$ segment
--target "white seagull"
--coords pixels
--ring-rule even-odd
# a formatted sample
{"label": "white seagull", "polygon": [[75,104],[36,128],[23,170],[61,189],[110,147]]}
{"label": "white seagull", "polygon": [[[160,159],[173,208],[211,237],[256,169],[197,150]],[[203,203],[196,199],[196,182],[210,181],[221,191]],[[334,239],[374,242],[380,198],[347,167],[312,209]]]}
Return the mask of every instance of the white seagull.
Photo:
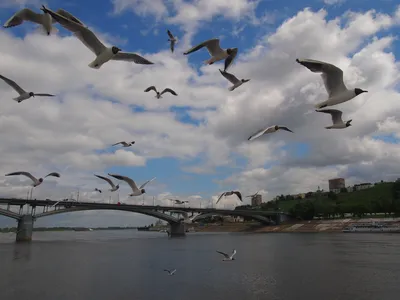
{"label": "white seagull", "polygon": [[176,270],[176,269],[171,270],[165,269],[163,270],[166,272],[168,272],[169,276],[171,276],[175,274]]}
{"label": "white seagull", "polygon": [[323,110],[316,110],[316,112],[319,112],[331,114],[332,120],[333,125],[325,127],[327,129],[343,129],[349,127],[352,120],[349,120],[345,122],[343,122],[342,117],[342,111],[334,109],[327,109]]}
{"label": "white seagull", "polygon": [[175,96],[177,96],[177,93],[173,90],[169,88],[165,88],[161,93],[157,91],[156,87],[155,86],[151,86],[147,88],[144,92],[150,92],[148,91],[154,90],[156,93],[156,98],[158,99],[162,98],[162,96],[163,94],[168,92]]}
{"label": "white seagull", "polygon": [[16,91],[19,95],[18,97],[12,99],[19,103],[32,97],[39,96],[41,96],[54,97],[55,95],[43,93],[39,93],[27,92],[20,87],[17,83],[12,80],[1,75],[0,74],[0,78],[3,80]]}
{"label": "white seagull", "polygon": [[170,41],[170,47],[172,54],[174,51],[174,45],[177,43],[178,39],[174,36],[173,35],[170,30],[167,30],[167,33],[169,37],[168,41]]}
{"label": "white seagull", "polygon": [[313,72],[318,73],[322,73],[321,76],[324,82],[325,87],[328,93],[328,99],[315,105],[315,108],[319,109],[324,107],[336,105],[350,100],[362,93],[369,92],[358,88],[348,90],[343,81],[343,71],[339,68],[332,64],[315,60],[309,59],[296,59],[295,61],[304,66]]}
{"label": "white seagull", "polygon": [[246,198],[249,197],[253,198],[257,195],[258,195],[260,191],[259,191],[254,194],[246,196]]}
{"label": "white seagull", "polygon": [[251,80],[249,79],[242,79],[240,80],[232,74],[230,73],[228,73],[219,69],[220,73],[228,80],[234,85],[227,90],[232,91],[234,90],[243,84]]}
{"label": "white seagull", "polygon": [[231,261],[236,259],[234,257],[236,253],[236,249],[235,251],[234,249],[231,255],[229,255],[225,253],[220,251],[215,251],[218,253],[222,254],[224,257],[223,261]]}
{"label": "white seagull", "polygon": [[157,178],[155,177],[147,181],[138,188],[135,182],[135,181],[130,178],[129,177],[116,174],[107,174],[119,180],[122,180],[126,182],[131,187],[132,191],[132,193],[128,196],[139,196],[147,192],[144,190],[145,185]]}
{"label": "white seagull", "polygon": [[189,203],[189,201],[182,201],[178,199],[168,199],[171,201],[175,202],[175,204],[181,205],[182,204]]}
{"label": "white seagull", "polygon": [[123,141],[116,143],[111,146],[115,146],[119,144],[120,144],[124,147],[129,147],[133,145],[134,143],[135,145],[135,141],[134,141],[127,143],[126,141]]}
{"label": "white seagull", "polygon": [[95,176],[106,181],[111,185],[111,189],[109,191],[113,192],[118,190],[119,188],[119,184],[115,185],[114,184],[111,179],[110,179],[106,177],[94,174],[94,176]]}
{"label": "white seagull", "polygon": [[187,55],[196,51],[204,47],[206,47],[211,57],[209,60],[204,61],[204,64],[212,65],[214,63],[221,60],[225,60],[224,71],[226,71],[229,67],[233,61],[237,54],[239,48],[232,48],[222,49],[220,46],[220,41],[218,38],[214,38],[201,43],[198,45],[183,53]]}
{"label": "white seagull", "polygon": [[35,178],[31,173],[22,171],[17,171],[19,172],[14,172],[6,174],[5,176],[9,176],[22,175],[28,177],[33,181],[33,185],[31,186],[35,187],[39,185],[43,182],[45,178],[51,176],[60,178],[60,174],[56,172],[52,172],[48,174],[43,178]]}
{"label": "white seagull", "polygon": [[279,130],[283,130],[288,131],[294,133],[289,128],[281,126],[275,125],[276,126],[271,126],[267,128],[260,130],[249,137],[248,140],[250,141],[260,137],[263,135],[271,133],[273,133]]}
{"label": "white seagull", "polygon": [[148,65],[153,63],[142,57],[137,54],[133,53],[121,52],[121,49],[115,46],[110,47],[106,47],[96,36],[91,30],[85,27],[80,24],[70,20],[67,18],[48,9],[44,6],[40,9],[48,13],[58,22],[66,29],[74,33],[75,36],[88,48],[96,55],[96,59],[87,66],[95,69],[99,69],[102,65],[110,60],[131,61],[137,64],[146,64]]}
{"label": "white seagull", "polygon": [[[14,27],[20,25],[25,21],[33,22],[39,24],[45,31],[49,36],[51,32],[58,30],[51,25],[57,21],[52,18],[50,14],[44,11],[44,13],[36,13],[31,10],[27,8],[24,8],[14,14],[2,27],[7,28]],[[57,9],[56,13],[64,17],[84,26],[84,24],[78,19],[68,12],[62,9]]]}
{"label": "white seagull", "polygon": [[231,191],[229,192],[225,192],[221,194],[216,203],[217,204],[218,204],[222,197],[225,196],[225,197],[228,196],[235,194],[238,197],[241,202],[242,200],[242,196],[240,192],[238,191]]}

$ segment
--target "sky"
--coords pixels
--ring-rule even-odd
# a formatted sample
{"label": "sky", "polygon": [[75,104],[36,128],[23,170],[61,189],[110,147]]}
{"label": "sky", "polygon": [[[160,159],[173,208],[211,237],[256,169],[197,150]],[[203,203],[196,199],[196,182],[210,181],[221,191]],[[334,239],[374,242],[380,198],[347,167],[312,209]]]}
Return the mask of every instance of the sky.
{"label": "sky", "polygon": [[[124,51],[139,53],[155,65],[138,65],[130,62],[110,61],[97,70],[88,67],[95,57],[77,38],[56,23],[57,31],[46,37],[35,24],[26,22],[15,28],[0,28],[0,74],[14,80],[28,91],[54,93],[54,98],[32,98],[20,103],[13,101],[16,92],[4,82],[0,82],[1,107],[0,112],[0,196],[26,198],[30,181],[22,176],[6,177],[2,175],[15,171],[28,171],[40,178],[52,171],[60,172],[61,178],[46,178],[43,184],[33,190],[33,198],[55,200],[76,195],[79,189],[80,201],[117,201],[118,194],[108,192],[108,184],[92,175],[114,173],[131,177],[139,184],[156,177],[147,187],[144,197],[128,197],[131,189],[122,182],[118,198],[125,203],[170,205],[169,198],[188,199],[190,206],[213,206],[221,192],[239,189],[245,197],[260,190],[265,202],[281,194],[293,194],[328,188],[329,178],[344,177],[347,185],[364,182],[389,181],[400,177],[399,157],[400,119],[400,43],[398,39],[400,20],[400,7],[397,1],[331,0],[290,1],[250,0],[151,0],[96,0],[96,10],[92,1],[26,0],[3,0],[0,4],[0,21],[3,25],[20,8],[27,7],[39,13],[42,4],[53,10],[64,8],[90,27],[107,46],[116,45]],[[352,119],[352,127],[340,130],[326,130],[331,122],[330,116],[314,112],[314,105],[328,98],[321,77],[295,62],[296,58],[307,58],[325,61],[336,65],[344,71],[344,81],[348,88],[358,87],[370,91],[332,108],[342,110],[344,121]],[[149,217],[123,212],[105,212],[91,211],[65,214],[39,219],[36,226],[115,226],[148,224],[155,220]],[[182,53],[199,43],[212,38],[219,38],[222,48],[236,47],[240,50],[229,72],[240,78],[252,80],[232,92],[228,91],[230,84],[219,72],[224,62],[207,65],[202,63],[210,57],[205,49],[186,56]],[[280,131],[250,142],[247,138],[258,130],[273,125],[288,126],[294,133]],[[143,91],[152,84],[161,90],[167,87],[174,89],[179,96],[168,94],[159,99]],[[228,208],[241,204],[234,195],[223,199],[217,207]],[[169,50],[167,28],[179,39],[173,54]],[[137,142],[130,148],[110,147],[114,143],[125,140]],[[0,226],[15,225],[15,220],[0,216]],[[103,190],[102,195],[94,192],[95,187]],[[249,204],[249,198],[244,198],[244,204]]]}

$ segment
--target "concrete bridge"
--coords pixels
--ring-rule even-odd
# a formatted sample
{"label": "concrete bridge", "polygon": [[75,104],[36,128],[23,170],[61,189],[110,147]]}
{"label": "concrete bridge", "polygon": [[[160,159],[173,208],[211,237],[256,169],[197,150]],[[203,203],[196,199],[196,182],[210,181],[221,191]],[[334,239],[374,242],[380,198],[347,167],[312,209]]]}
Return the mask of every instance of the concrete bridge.
{"label": "concrete bridge", "polygon": [[[99,210],[112,210],[127,211],[151,216],[168,222],[170,226],[170,237],[185,236],[185,219],[173,215],[186,214],[192,213],[190,215],[199,214],[191,220],[194,222],[212,215],[248,217],[265,224],[278,224],[288,216],[284,213],[275,211],[247,210],[232,210],[209,208],[201,208],[141,205],[119,204],[112,204],[89,202],[42,200],[10,199],[0,198],[0,203],[4,208],[0,208],[0,215],[16,219],[18,223],[16,238],[16,242],[25,241],[31,241],[34,222],[36,219],[47,216],[78,211]],[[28,213],[23,213],[25,206]]]}

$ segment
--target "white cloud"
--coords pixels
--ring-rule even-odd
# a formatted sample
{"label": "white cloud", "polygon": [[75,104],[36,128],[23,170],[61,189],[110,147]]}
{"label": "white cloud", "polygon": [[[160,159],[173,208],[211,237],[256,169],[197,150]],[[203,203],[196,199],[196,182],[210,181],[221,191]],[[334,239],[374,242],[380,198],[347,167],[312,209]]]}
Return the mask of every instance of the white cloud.
{"label": "white cloud", "polygon": [[150,15],[154,15],[158,19],[168,14],[168,9],[163,0],[154,0],[150,1],[142,0],[111,0],[114,7],[114,13],[120,13],[125,10],[131,10],[137,14],[143,16]]}

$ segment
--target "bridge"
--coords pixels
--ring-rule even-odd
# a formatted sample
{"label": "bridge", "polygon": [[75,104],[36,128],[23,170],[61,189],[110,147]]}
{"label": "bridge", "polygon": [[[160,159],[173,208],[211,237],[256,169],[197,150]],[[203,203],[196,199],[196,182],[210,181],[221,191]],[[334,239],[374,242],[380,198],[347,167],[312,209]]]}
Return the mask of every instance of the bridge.
{"label": "bridge", "polygon": [[[0,203],[4,208],[0,208],[0,215],[13,218],[18,222],[16,237],[16,242],[31,241],[34,222],[37,218],[64,213],[93,210],[112,210],[125,211],[142,214],[154,217],[168,222],[170,226],[170,237],[185,236],[185,219],[178,217],[172,215],[176,214],[187,214],[191,213],[192,217],[197,214],[191,221],[194,222],[206,217],[215,215],[248,217],[264,224],[278,224],[287,217],[286,213],[278,211],[244,210],[233,210],[210,208],[198,208],[188,207],[139,205],[123,204],[113,204],[90,202],[74,201],[37,200],[18,199],[6,198],[0,198]],[[27,207],[27,213],[24,213],[24,207]],[[17,207],[18,212],[11,209]]]}

